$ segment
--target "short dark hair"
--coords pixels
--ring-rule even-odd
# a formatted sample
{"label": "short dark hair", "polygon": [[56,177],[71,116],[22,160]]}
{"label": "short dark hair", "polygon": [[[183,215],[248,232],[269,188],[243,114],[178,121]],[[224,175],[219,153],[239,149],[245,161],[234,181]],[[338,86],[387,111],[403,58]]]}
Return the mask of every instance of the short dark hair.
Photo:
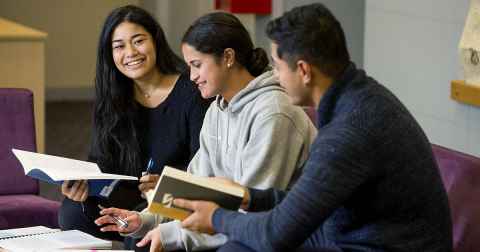
{"label": "short dark hair", "polygon": [[186,43],[202,53],[214,55],[217,58],[221,57],[227,48],[232,48],[235,52],[235,60],[241,65],[247,69],[251,75],[258,76],[266,70],[269,64],[268,56],[262,48],[255,48],[248,32],[237,17],[229,13],[223,12],[214,12],[205,15],[197,19],[187,30],[182,39],[182,43]]}
{"label": "short dark hair", "polygon": [[315,3],[294,8],[280,17],[273,20],[268,23],[266,30],[267,35],[274,43],[278,45],[277,52],[279,58],[285,60],[291,69],[296,69],[296,62],[301,59],[316,66],[327,76],[335,78],[341,74],[350,61],[350,57],[347,48],[345,36],[342,28],[339,22],[327,8],[323,4]]}

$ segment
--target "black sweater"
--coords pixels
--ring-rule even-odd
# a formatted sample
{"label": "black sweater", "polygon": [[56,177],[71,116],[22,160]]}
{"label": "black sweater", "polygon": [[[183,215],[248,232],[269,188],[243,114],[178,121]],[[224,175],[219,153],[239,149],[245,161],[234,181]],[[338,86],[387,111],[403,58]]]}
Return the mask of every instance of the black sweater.
{"label": "black sweater", "polygon": [[250,211],[266,211],[246,214],[219,209],[214,212],[213,221],[215,230],[228,235],[230,240],[238,241],[258,251],[291,251],[301,245],[316,232],[321,233],[327,241],[324,245],[347,251],[452,251],[451,223],[447,197],[427,138],[413,117],[395,96],[384,87],[351,64],[340,79],[333,83],[320,102],[318,110],[319,131],[303,173],[290,192],[250,190],[252,198]]}
{"label": "black sweater", "polygon": [[[194,83],[190,81],[188,72],[180,75],[174,87],[168,96],[161,104],[154,108],[147,108],[136,102],[136,107],[134,123],[140,147],[139,154],[143,165],[141,168],[145,169],[150,158],[155,162],[151,173],[160,174],[166,165],[185,170],[193,156],[199,148],[199,135],[205,114],[212,100],[206,100],[201,97],[200,93]],[[116,204],[125,208],[132,209],[141,201],[140,192],[137,187],[139,182],[122,181],[116,188],[110,197],[110,204]],[[96,161],[99,154],[94,140],[90,151],[89,158],[92,161]],[[106,167],[99,167],[105,172],[112,172]],[[116,173],[130,175],[125,172],[113,172]],[[138,172],[135,176],[141,176]]]}

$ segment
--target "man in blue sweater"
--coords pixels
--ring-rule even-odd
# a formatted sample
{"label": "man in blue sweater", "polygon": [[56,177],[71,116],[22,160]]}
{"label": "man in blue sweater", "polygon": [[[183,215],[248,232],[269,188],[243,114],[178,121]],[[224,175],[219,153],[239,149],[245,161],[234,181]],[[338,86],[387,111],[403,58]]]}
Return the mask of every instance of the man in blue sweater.
{"label": "man in blue sweater", "polygon": [[246,189],[245,206],[247,214],[223,209],[211,202],[176,200],[175,205],[191,209],[195,212],[181,224],[186,228],[209,233],[225,233],[230,241],[221,251],[438,251],[452,251],[451,223],[447,197],[427,137],[410,113],[392,93],[351,63],[342,28],[332,13],[320,3],[295,8],[269,23],[267,33],[272,41],[272,56],[279,80],[297,105],[317,105],[319,133],[312,146],[309,159],[300,178],[288,193],[275,190]]}

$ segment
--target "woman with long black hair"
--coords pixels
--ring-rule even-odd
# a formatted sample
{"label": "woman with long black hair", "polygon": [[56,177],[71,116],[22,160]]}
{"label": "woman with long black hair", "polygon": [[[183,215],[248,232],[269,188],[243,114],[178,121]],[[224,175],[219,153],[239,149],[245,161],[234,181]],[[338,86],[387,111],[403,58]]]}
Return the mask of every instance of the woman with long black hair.
{"label": "woman with long black hair", "polygon": [[[113,10],[106,20],[99,38],[95,83],[96,92],[93,137],[89,160],[97,163],[103,172],[128,175],[140,177],[140,183],[120,182],[108,198],[88,197],[88,183],[84,181],[66,182],[62,185],[62,192],[66,197],[60,210],[59,222],[62,229],[77,229],[101,237],[112,239],[122,239],[118,234],[99,232],[99,228],[93,222],[98,216],[98,204],[121,207],[128,209],[136,209],[145,202],[140,195],[153,188],[164,166],[168,165],[185,170],[189,162],[199,147],[199,134],[209,101],[202,98],[198,90],[190,80],[185,63],[170,49],[162,29],[152,16],[139,7],[129,5]],[[149,174],[142,176],[149,163]]]}

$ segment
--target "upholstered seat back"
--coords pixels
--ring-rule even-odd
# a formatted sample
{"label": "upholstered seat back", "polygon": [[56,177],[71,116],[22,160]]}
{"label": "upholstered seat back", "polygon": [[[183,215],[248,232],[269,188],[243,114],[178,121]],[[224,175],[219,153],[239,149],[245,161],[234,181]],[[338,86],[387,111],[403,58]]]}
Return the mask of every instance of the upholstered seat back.
{"label": "upholstered seat back", "polygon": [[447,191],[450,205],[453,224],[453,230],[454,252],[471,252],[480,250],[480,158],[465,154],[436,145],[431,145],[440,170],[446,191]]}
{"label": "upholstered seat back", "polygon": [[20,89],[0,88],[0,195],[25,194],[38,194],[38,182],[24,175],[23,168],[10,150],[14,148],[31,151],[36,151],[35,140],[35,129],[33,109],[33,95],[31,91],[24,89]]}

